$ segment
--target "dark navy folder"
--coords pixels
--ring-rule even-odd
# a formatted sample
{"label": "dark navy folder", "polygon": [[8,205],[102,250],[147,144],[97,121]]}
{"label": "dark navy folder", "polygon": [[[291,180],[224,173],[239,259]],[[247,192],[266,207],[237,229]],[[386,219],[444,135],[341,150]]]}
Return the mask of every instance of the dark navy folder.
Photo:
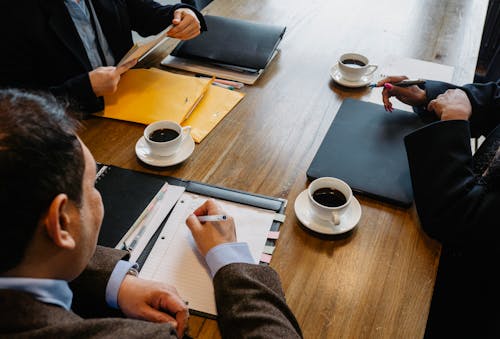
{"label": "dark navy folder", "polygon": [[208,30],[197,37],[193,39],[180,42],[171,54],[172,56],[190,59],[195,59],[226,66],[236,66],[248,70],[257,71],[266,67],[276,49],[284,34],[286,27],[218,16],[205,15],[205,18]]}
{"label": "dark navy folder", "polygon": [[403,207],[409,207],[413,201],[413,196],[409,169],[404,142],[404,136],[421,127],[425,124],[417,114],[400,110],[386,112],[383,106],[353,99],[345,99],[339,109],[306,174],[310,180],[320,177],[328,176],[340,178],[348,183],[355,193],[363,194],[376,199]]}

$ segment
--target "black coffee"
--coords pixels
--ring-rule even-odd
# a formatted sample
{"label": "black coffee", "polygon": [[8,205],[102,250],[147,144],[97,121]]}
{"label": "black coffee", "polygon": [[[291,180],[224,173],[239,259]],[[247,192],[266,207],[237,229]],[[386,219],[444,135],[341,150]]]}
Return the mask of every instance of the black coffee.
{"label": "black coffee", "polygon": [[154,131],[149,135],[149,139],[156,142],[166,142],[174,139],[178,137],[179,135],[180,134],[176,131],[171,129],[163,128],[165,129],[159,129]]}
{"label": "black coffee", "polygon": [[336,207],[346,204],[347,200],[343,193],[336,189],[332,189],[327,187],[321,188],[315,191],[312,196],[315,201],[322,205],[330,207]]}
{"label": "black coffee", "polygon": [[355,59],[346,59],[342,61],[343,64],[348,66],[358,68],[366,66],[367,65],[363,62],[359,60]]}

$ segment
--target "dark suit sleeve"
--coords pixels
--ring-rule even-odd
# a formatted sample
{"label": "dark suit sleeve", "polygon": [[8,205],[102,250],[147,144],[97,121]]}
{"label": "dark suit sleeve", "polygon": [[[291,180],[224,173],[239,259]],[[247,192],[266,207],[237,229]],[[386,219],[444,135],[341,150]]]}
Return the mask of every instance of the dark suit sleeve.
{"label": "dark suit sleeve", "polygon": [[105,297],[106,287],[112,272],[116,264],[120,260],[127,260],[129,256],[129,252],[98,246],[97,245],[96,251],[90,262],[82,274],[69,284],[74,294],[72,306],[73,311],[83,317],[116,316],[121,315],[120,312],[111,308],[106,304]]}
{"label": "dark suit sleeve", "polygon": [[63,83],[56,86],[50,86],[49,91],[55,96],[68,102],[68,103],[73,111],[85,113],[91,113],[103,110],[104,108],[104,99],[101,97],[97,97],[93,91],[88,72],[69,79]]}
{"label": "dark suit sleeve", "polygon": [[146,36],[153,35],[158,33],[170,25],[173,19],[173,13],[180,8],[190,8],[195,14],[200,22],[201,30],[206,31],[207,27],[202,14],[198,10],[191,6],[184,4],[180,4],[163,6],[151,0],[128,0],[127,3],[128,12],[132,29],[137,32],[142,36]]}
{"label": "dark suit sleeve", "polygon": [[285,299],[277,273],[271,268],[266,266],[236,263],[224,266],[215,274],[214,283],[219,327],[223,338],[243,338],[247,337],[258,338],[302,338],[301,330],[293,314],[287,305]]}
{"label": "dark suit sleeve", "polygon": [[[103,99],[95,97],[87,71],[75,76],[69,76],[65,81],[49,86],[52,69],[57,66],[51,64],[52,58],[57,59],[60,51],[46,50],[47,46],[40,40],[46,38],[44,27],[48,25],[48,19],[42,9],[34,5],[28,12],[20,9],[20,4],[2,4],[0,8],[0,31],[3,35],[3,49],[0,55],[0,87],[12,87],[37,91],[48,91],[60,99],[67,101],[75,111],[88,112],[95,112],[103,109]],[[17,29],[27,24],[31,29]],[[73,64],[73,59],[67,61]]]}
{"label": "dark suit sleeve", "polygon": [[[422,227],[431,236],[442,242],[457,245],[465,244],[471,241],[481,241],[487,246],[486,241],[497,241],[500,231],[498,224],[497,211],[500,205],[500,195],[497,188],[487,183],[481,175],[474,172],[474,161],[471,151],[469,122],[462,120],[453,120],[433,123],[412,133],[405,138],[405,142],[410,169],[416,206]],[[484,143],[495,145],[497,141],[495,136],[491,136]]]}
{"label": "dark suit sleeve", "polygon": [[486,136],[500,123],[500,79],[496,82],[491,82],[483,84],[468,84],[461,87],[444,82],[434,81],[426,81],[425,87],[428,103],[439,95],[444,93],[449,89],[461,89],[465,91],[472,105],[472,115],[470,119],[471,136],[476,137],[481,135]]}

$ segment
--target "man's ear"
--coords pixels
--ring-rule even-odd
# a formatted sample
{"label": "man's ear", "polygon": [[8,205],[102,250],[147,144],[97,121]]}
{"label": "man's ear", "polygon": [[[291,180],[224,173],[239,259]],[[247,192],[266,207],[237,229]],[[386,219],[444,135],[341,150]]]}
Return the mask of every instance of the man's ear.
{"label": "man's ear", "polygon": [[70,208],[69,203],[69,197],[65,194],[59,194],[54,198],[49,207],[43,223],[48,235],[52,240],[55,245],[62,248],[71,250],[75,248],[76,244],[74,237],[69,231],[69,227],[71,220]]}

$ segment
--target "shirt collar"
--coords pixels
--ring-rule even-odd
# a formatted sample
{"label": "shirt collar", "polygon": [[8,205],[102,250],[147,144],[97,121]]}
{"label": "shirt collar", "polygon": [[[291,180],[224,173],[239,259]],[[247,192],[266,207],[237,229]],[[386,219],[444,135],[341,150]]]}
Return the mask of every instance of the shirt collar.
{"label": "shirt collar", "polygon": [[44,303],[54,304],[62,307],[70,311],[73,294],[67,282],[63,280],[42,279],[26,278],[18,278],[2,277],[0,280],[0,289],[7,289],[23,291],[33,294],[36,299]]}

